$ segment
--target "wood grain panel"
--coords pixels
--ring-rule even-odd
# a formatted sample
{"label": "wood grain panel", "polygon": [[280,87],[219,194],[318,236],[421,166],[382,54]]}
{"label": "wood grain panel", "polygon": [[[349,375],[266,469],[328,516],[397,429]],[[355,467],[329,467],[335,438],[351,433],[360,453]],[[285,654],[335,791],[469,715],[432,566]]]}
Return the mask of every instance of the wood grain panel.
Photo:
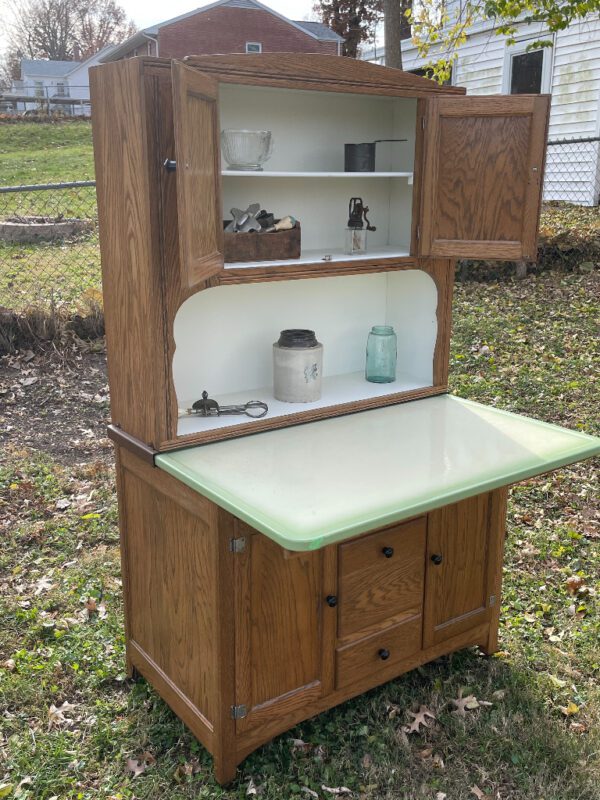
{"label": "wood grain panel", "polygon": [[403,96],[461,95],[467,91],[463,87],[440,86],[433,81],[402,71],[354,59],[330,55],[291,53],[262,53],[264,54],[191,55],[185,58],[185,63],[203,71],[217,74],[220,80],[230,82],[332,91],[345,91]]}
{"label": "wood grain panel", "polygon": [[220,147],[217,99],[218,95],[218,84],[216,79],[173,61],[172,69],[175,143],[177,168],[178,215],[181,263],[186,280],[185,287],[195,287],[223,268],[223,235],[221,206]]}
{"label": "wood grain panel", "polygon": [[164,351],[164,310],[161,297],[160,249],[158,207],[150,201],[153,196],[148,152],[147,99],[143,79],[143,61],[129,60],[90,69],[90,87],[93,110],[93,131],[103,284],[103,299],[106,330],[112,422],[143,442],[155,447],[169,437],[166,386],[168,372],[162,355]]}
{"label": "wood grain panel", "polygon": [[[350,644],[337,648],[336,653],[336,686],[339,689],[370,678],[376,684],[378,673],[383,669],[387,670],[400,663],[412,655],[421,650],[422,632],[422,618],[420,613],[413,614],[399,624],[387,628]],[[384,649],[389,654],[385,661],[381,656]]]}
{"label": "wood grain panel", "polygon": [[[430,646],[488,620],[488,586],[490,494],[484,494],[432,511],[428,517],[426,585],[424,612],[424,646]],[[435,564],[434,559],[441,556],[441,564]]]}
{"label": "wood grain panel", "polygon": [[[418,519],[377,532],[340,546],[339,551],[339,611],[338,636],[342,638],[377,624],[384,620],[410,608],[421,609],[423,596],[426,528],[426,517]],[[384,555],[384,548],[391,548],[394,552],[390,558]]]}
{"label": "wood grain panel", "polygon": [[243,731],[297,705],[304,705],[322,694],[321,676],[322,672],[322,552],[304,553],[292,559],[286,558],[284,550],[266,537],[239,522],[239,534],[247,538],[244,552],[236,554],[235,565],[236,646],[236,703],[246,705],[248,715],[237,722],[237,731]]}
{"label": "wood grain panel", "polygon": [[423,183],[421,193],[420,254],[444,257],[535,259],[537,230],[541,198],[546,129],[549,110],[549,97],[520,95],[507,97],[433,98],[427,101]]}
{"label": "wood grain panel", "polygon": [[215,544],[216,540],[216,507],[210,503],[210,512],[207,518],[193,514],[127,469],[123,469],[121,477],[123,516],[127,546],[129,632],[131,639],[157,666],[189,701],[212,723],[218,712],[215,686],[216,606]]}

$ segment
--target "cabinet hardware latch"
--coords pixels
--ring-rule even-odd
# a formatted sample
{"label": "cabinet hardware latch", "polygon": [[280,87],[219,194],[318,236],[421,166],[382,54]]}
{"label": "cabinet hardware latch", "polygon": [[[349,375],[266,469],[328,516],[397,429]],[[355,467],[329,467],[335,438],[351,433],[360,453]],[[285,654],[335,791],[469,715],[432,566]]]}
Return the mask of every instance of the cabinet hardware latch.
{"label": "cabinet hardware latch", "polygon": [[416,231],[416,236],[417,240],[420,240],[420,226],[417,226]]}
{"label": "cabinet hardware latch", "polygon": [[231,705],[231,717],[235,720],[245,718],[247,715],[247,710],[246,705],[240,704],[242,705]]}
{"label": "cabinet hardware latch", "polygon": [[496,597],[495,595],[491,595],[489,598],[489,606],[491,607],[495,605],[496,601]]}
{"label": "cabinet hardware latch", "polygon": [[175,171],[177,163],[176,160],[170,159],[165,159],[163,163],[163,165],[167,171]]}
{"label": "cabinet hardware latch", "polygon": [[236,553],[240,553],[245,551],[246,545],[246,537],[240,537],[238,538],[233,538],[229,540],[229,548],[231,552]]}
{"label": "cabinet hardware latch", "polygon": [[424,130],[426,126],[426,118],[427,117],[423,116],[421,118],[421,124],[422,130]]}

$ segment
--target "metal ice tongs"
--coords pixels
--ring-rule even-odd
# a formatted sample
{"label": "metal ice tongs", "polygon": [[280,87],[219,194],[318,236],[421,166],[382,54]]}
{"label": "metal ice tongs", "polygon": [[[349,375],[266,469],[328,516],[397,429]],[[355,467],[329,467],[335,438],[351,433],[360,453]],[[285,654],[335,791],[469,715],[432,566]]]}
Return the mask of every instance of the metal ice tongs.
{"label": "metal ice tongs", "polygon": [[260,418],[266,415],[268,411],[268,406],[264,401],[253,400],[241,405],[220,406],[217,401],[209,398],[207,392],[203,390],[202,398],[194,403],[187,413],[202,416],[218,416],[230,414],[244,414],[253,418]]}

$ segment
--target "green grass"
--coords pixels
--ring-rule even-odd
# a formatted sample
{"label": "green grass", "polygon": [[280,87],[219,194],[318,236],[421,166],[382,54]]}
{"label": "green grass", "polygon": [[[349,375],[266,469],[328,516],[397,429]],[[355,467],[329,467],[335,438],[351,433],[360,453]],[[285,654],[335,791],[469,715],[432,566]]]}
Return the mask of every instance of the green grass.
{"label": "green grass", "polygon": [[[184,800],[194,798],[244,798],[251,778],[265,800],[308,799],[307,787],[324,799],[335,797],[320,788],[349,786],[355,798],[378,800],[434,800],[440,791],[450,800],[470,800],[474,786],[495,800],[598,800],[600,777],[599,537],[597,511],[599,462],[571,466],[513,488],[510,498],[500,654],[488,660],[472,649],[425,666],[303,724],[255,752],[241,766],[238,782],[223,790],[212,779],[210,757],[147,684],[125,681],[120,573],[113,469],[100,463],[64,468],[42,455],[15,449],[5,454],[0,476],[0,514],[6,521],[0,559],[0,731],[0,797],[72,800]],[[598,432],[598,404],[592,381],[600,350],[597,334],[600,276],[544,274],[515,284],[458,284],[455,297],[451,385],[458,394],[587,431]],[[402,727],[421,703],[436,713],[436,721],[419,735],[404,736]],[[461,692],[491,703],[457,717],[450,701]],[[66,701],[74,706],[64,716],[71,722],[49,727],[49,709]],[[150,766],[137,778],[126,772],[127,758],[146,759]],[[101,597],[107,615],[86,617],[85,601]],[[576,575],[584,581],[577,595],[570,595],[567,580]],[[302,751],[293,748],[292,738],[308,743]]]}
{"label": "green grass", "polygon": [[63,123],[36,123],[0,124],[0,186],[62,182],[78,180],[94,180],[94,174],[91,126],[89,121]]}

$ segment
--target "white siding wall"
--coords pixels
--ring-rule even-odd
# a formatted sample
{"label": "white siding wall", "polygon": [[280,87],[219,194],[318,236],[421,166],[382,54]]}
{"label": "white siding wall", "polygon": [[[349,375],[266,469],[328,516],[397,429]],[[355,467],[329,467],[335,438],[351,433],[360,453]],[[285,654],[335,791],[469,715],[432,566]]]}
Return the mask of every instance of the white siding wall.
{"label": "white siding wall", "polygon": [[[549,131],[549,140],[598,137],[600,133],[600,19],[596,17],[572,24],[567,30],[556,33],[554,46],[547,56],[552,59],[551,82],[552,101]],[[600,148],[598,142],[583,144],[552,146],[548,149],[544,195],[545,200],[564,199],[584,205],[597,205],[600,188]],[[466,87],[468,94],[492,94],[503,92],[503,74],[509,63],[505,57],[506,37],[497,36],[493,30],[482,30],[480,26],[460,49],[453,73],[453,84]],[[414,46],[405,42],[403,46],[404,69],[412,69],[423,66],[424,62],[417,57]],[[520,35],[537,36],[541,28],[523,25]]]}

